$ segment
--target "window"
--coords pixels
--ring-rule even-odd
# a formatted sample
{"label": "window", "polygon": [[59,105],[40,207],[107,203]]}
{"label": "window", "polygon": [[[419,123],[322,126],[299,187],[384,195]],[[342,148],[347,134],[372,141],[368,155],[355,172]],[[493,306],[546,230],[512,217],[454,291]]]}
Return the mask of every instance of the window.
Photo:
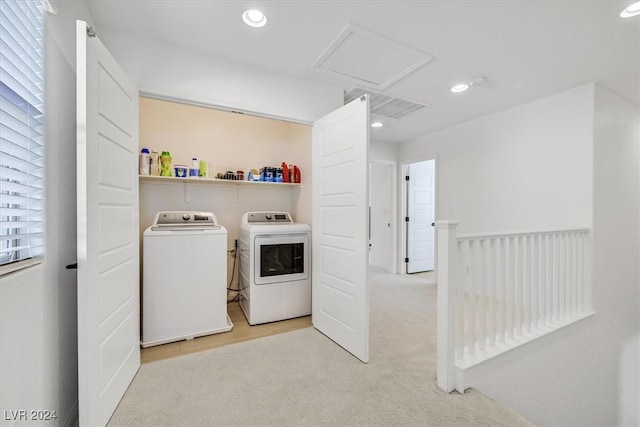
{"label": "window", "polygon": [[0,274],[15,270],[30,264],[24,260],[41,258],[44,253],[44,38],[44,0],[0,0],[0,194]]}

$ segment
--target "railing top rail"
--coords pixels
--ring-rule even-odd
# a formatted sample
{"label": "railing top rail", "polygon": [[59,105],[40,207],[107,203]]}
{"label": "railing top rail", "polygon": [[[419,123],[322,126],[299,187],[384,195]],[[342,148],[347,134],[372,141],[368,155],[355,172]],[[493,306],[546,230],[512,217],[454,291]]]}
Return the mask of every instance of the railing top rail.
{"label": "railing top rail", "polygon": [[510,232],[496,233],[465,234],[456,236],[457,242],[472,240],[490,239],[514,237],[554,234],[581,233],[589,233],[590,229],[587,227],[578,227],[580,228],[559,229],[555,230],[539,231]]}

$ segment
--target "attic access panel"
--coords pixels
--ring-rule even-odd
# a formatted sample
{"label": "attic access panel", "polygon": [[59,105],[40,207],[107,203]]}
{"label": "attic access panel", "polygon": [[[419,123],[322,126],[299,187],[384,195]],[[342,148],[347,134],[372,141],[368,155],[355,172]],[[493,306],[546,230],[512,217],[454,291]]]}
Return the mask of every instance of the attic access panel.
{"label": "attic access panel", "polygon": [[349,23],[345,28],[314,63],[311,67],[322,71],[373,89],[383,90],[434,59],[434,57],[404,44]]}

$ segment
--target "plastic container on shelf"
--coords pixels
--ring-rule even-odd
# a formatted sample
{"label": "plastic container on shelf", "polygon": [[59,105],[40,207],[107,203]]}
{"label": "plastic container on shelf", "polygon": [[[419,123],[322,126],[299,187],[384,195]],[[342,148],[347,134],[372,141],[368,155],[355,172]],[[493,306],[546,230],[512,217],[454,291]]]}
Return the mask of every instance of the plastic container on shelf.
{"label": "plastic container on shelf", "polygon": [[175,165],[174,170],[175,168],[175,177],[182,178],[186,178],[188,174],[188,169],[186,165]]}
{"label": "plastic container on shelf", "polygon": [[291,182],[297,183],[301,183],[301,172],[297,165],[294,165],[293,168],[293,176],[294,178]]}
{"label": "plastic container on shelf", "polygon": [[200,168],[198,159],[195,157],[193,157],[191,166],[189,170],[189,177],[195,177],[195,178],[199,177]]}
{"label": "plastic container on shelf", "polygon": [[139,174],[142,175],[150,175],[151,168],[150,167],[151,163],[151,159],[150,154],[148,148],[142,148],[142,149],[139,155]]}
{"label": "plastic container on shelf", "polygon": [[208,162],[202,161],[202,159],[199,163],[199,177],[204,178],[208,178],[210,174],[209,171],[210,170]]}
{"label": "plastic container on shelf", "polygon": [[161,155],[160,156],[160,176],[172,176],[171,171],[172,158],[170,153],[167,151],[162,151]]}
{"label": "plastic container on shelf", "polygon": [[160,174],[159,154],[157,150],[152,150],[151,154],[150,167],[150,175],[157,176],[161,175]]}

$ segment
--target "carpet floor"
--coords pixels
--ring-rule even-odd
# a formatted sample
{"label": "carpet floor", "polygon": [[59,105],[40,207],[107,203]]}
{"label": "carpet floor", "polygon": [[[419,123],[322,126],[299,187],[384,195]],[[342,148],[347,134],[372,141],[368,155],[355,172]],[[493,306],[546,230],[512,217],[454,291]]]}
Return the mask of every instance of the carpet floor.
{"label": "carpet floor", "polygon": [[420,277],[395,275],[373,272],[370,277],[370,363],[363,364],[314,328],[308,328],[142,365],[108,425],[112,427],[121,426],[510,426],[532,426],[530,422],[497,402],[472,389],[461,395],[457,393],[446,394],[436,387],[436,286]]}

